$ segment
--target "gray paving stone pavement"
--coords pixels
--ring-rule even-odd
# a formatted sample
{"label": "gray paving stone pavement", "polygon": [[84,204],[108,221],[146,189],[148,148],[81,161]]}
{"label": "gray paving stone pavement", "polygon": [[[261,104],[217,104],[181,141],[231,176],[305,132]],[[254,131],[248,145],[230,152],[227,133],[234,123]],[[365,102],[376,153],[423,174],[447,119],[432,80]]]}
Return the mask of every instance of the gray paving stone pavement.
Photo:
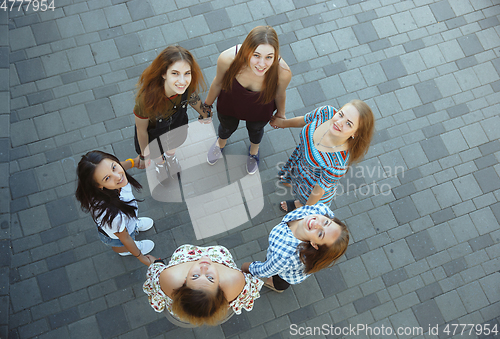
{"label": "gray paving stone pavement", "polygon": [[[444,332],[448,324],[473,324],[500,330],[500,3],[494,0],[317,0],[54,0],[55,10],[42,12],[17,1],[13,10],[0,9],[0,338],[18,339],[31,338],[240,338],[433,338],[464,337]],[[142,289],[146,268],[131,257],[119,257],[99,242],[92,219],[80,210],[74,197],[76,164],[83,153],[98,148],[123,158],[133,156],[133,106],[136,81],[144,69],[164,46],[175,43],[190,49],[200,63],[208,83],[212,82],[219,53],[242,40],[254,26],[269,24],[279,33],[281,54],[294,72],[287,94],[287,117],[302,115],[325,103],[338,107],[355,97],[367,101],[376,116],[376,134],[365,160],[348,173],[331,208],[348,224],[353,238],[346,254],[335,266],[318,273],[280,295],[263,288],[252,312],[235,316],[219,327],[190,329],[177,328],[150,307]],[[229,248],[238,262],[264,258],[269,230],[283,217],[276,204],[283,199],[274,182],[277,164],[286,160],[298,142],[298,130],[273,130],[267,126],[261,149],[260,173],[263,184],[264,208],[256,217],[237,228],[206,239],[196,240],[185,202],[159,202],[150,197],[145,173],[135,169],[131,172],[146,187],[141,196],[140,215],[154,217],[156,226],[145,235],[157,243],[152,255],[167,258],[177,246],[187,243],[200,245],[220,244]],[[243,125],[229,140],[228,153],[244,153],[249,142]],[[362,325],[374,331],[347,335],[333,331]],[[374,332],[383,326],[407,333],[387,335]],[[498,336],[472,333],[468,338],[493,338]],[[419,326],[423,332],[411,332]]]}

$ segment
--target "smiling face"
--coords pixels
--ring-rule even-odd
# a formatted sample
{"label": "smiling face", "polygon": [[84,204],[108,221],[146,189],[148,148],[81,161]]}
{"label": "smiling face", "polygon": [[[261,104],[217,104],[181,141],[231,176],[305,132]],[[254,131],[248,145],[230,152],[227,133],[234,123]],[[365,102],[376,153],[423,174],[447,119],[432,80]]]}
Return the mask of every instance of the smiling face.
{"label": "smiling face", "polygon": [[183,94],[189,86],[191,82],[191,67],[187,61],[183,60],[180,60],[172,64],[171,64],[166,73],[162,76],[165,81],[164,86],[166,95],[169,97],[173,96],[176,94]]}
{"label": "smiling face", "polygon": [[346,104],[338,111],[331,120],[331,126],[329,127],[330,133],[334,136],[339,137],[346,140],[351,137],[356,135],[356,132],[359,126],[360,115],[357,109],[351,104]]}
{"label": "smiling face", "polygon": [[316,214],[307,216],[299,222],[298,229],[299,240],[310,242],[313,247],[317,249],[319,245],[323,245],[332,246],[339,237],[341,233],[341,227],[331,219],[325,216]]}
{"label": "smiling face", "polygon": [[186,279],[186,284],[189,288],[197,290],[201,289],[206,291],[210,291],[216,294],[219,284],[219,275],[217,269],[211,260],[207,257],[201,257],[198,261],[194,262],[188,272]]}
{"label": "smiling face", "polygon": [[98,187],[102,189],[103,187],[110,190],[119,189],[127,185],[128,184],[128,180],[125,174],[125,172],[121,165],[113,160],[108,158],[105,158],[96,166],[93,177]]}
{"label": "smiling face", "polygon": [[251,56],[249,60],[249,66],[254,73],[258,76],[264,76],[269,69],[272,65],[275,57],[275,50],[271,45],[267,44],[260,44],[255,50]]}

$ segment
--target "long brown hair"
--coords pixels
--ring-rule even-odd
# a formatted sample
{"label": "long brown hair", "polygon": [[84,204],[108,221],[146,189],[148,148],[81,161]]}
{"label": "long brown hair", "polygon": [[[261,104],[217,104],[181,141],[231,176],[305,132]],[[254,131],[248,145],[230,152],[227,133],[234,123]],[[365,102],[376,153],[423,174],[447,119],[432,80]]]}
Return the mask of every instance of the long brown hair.
{"label": "long brown hair", "polygon": [[252,29],[245,39],[229,68],[224,75],[222,82],[222,89],[227,92],[231,91],[233,81],[238,73],[249,64],[249,60],[257,47],[262,44],[270,44],[274,49],[275,53],[273,63],[267,72],[265,72],[263,86],[259,98],[260,103],[265,104],[270,102],[275,99],[277,90],[279,66],[279,42],[277,32],[270,26],[258,26]]}
{"label": "long brown hair", "polygon": [[136,101],[141,103],[144,108],[144,114],[150,118],[155,117],[158,113],[167,110],[167,106],[171,105],[170,101],[166,100],[164,84],[165,80],[162,76],[166,73],[169,67],[174,63],[182,60],[187,62],[191,68],[191,82],[189,86],[186,90],[190,93],[199,90],[199,87],[205,89],[206,87],[203,75],[199,66],[191,53],[186,49],[180,46],[169,46],[163,50],[143,72],[139,80],[137,85],[139,89],[136,97]]}
{"label": "long brown hair", "polygon": [[349,232],[346,225],[335,216],[332,220],[341,227],[341,233],[338,239],[330,246],[324,245],[318,245],[318,249],[315,249],[310,242],[303,242],[297,246],[297,251],[298,249],[300,259],[305,266],[305,273],[308,274],[314,273],[331,266],[346,252],[349,241]]}
{"label": "long brown hair", "polygon": [[180,288],[173,290],[172,301],[172,311],[182,320],[198,326],[205,324],[213,326],[218,324],[227,314],[229,308],[229,304],[221,288],[219,286],[214,294],[200,289],[196,290],[189,287],[184,283]]}
{"label": "long brown hair", "polygon": [[355,107],[359,113],[359,125],[354,137],[348,139],[349,158],[349,165],[356,162],[360,161],[363,156],[367,153],[373,136],[375,121],[373,113],[370,107],[363,101],[355,99],[348,103]]}

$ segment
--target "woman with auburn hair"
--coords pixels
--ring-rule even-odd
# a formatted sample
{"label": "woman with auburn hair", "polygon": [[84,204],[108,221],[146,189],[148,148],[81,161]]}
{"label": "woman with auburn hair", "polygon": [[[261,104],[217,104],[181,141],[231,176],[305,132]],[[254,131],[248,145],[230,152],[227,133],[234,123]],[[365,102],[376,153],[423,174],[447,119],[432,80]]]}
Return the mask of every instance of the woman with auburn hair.
{"label": "woman with auburn hair", "polygon": [[250,144],[246,167],[249,174],[253,174],[257,171],[259,162],[259,146],[264,133],[264,127],[271,119],[275,110],[278,118],[285,119],[286,89],[291,79],[291,72],[287,64],[279,55],[279,43],[276,31],[271,26],[258,26],[251,30],[245,39],[242,45],[237,45],[222,52],[218,58],[216,75],[211,85],[205,102],[206,106],[211,106],[217,97],[217,114],[220,124],[218,130],[218,138],[210,148],[207,157],[207,162],[213,166],[221,157],[228,138],[236,131],[240,120],[245,120],[250,140]]}
{"label": "woman with auburn hair", "polygon": [[243,272],[248,272],[255,276],[267,278],[264,283],[265,286],[281,293],[292,284],[297,284],[302,282],[311,274],[333,265],[346,251],[349,241],[349,233],[345,224],[336,218],[333,213],[326,205],[319,203],[312,206],[303,206],[287,214],[278,225],[271,230],[269,237],[269,244],[265,262],[256,261],[244,263],[241,268]]}
{"label": "woman with auburn hair", "polygon": [[150,229],[153,225],[153,220],[146,217],[137,218],[137,202],[132,192],[132,187],[138,190],[143,187],[125,171],[134,167],[140,162],[138,157],[120,162],[114,155],[95,150],[83,155],[77,167],[78,186],[75,195],[81,206],[82,210],[89,212],[96,223],[100,239],[103,243],[109,246],[121,256],[133,255],[146,265],[150,265],[155,259],[152,255],[147,255],[154,247],[153,241],[149,240],[135,241],[135,237],[138,232]]}
{"label": "woman with auburn hair", "polygon": [[360,100],[353,100],[346,104],[338,111],[329,105],[318,108],[304,116],[296,117],[287,120],[275,117],[271,122],[272,126],[281,128],[290,127],[302,127],[299,144],[278,174],[281,183],[293,187],[293,194],[296,200],[281,201],[280,208],[286,213],[304,205],[312,205],[320,202],[329,205],[334,198],[339,180],[348,171],[348,166],[360,160],[367,152],[373,135],[375,120],[371,109],[366,103]]}
{"label": "woman with auburn hair", "polygon": [[[191,53],[183,47],[177,46],[167,46],[143,72],[138,83],[139,89],[136,98],[134,110],[135,120],[135,147],[140,159],[138,167],[145,168],[145,155],[155,160],[155,166],[161,182],[167,172],[171,177],[181,172],[181,167],[174,151],[186,140],[188,124],[187,107],[187,102],[200,114],[199,119],[208,119],[211,115],[211,109],[202,103],[197,92],[200,88],[205,88],[204,78],[200,68]],[[149,152],[154,154],[146,154],[146,147],[156,138],[159,146],[154,145]]]}
{"label": "woman with auburn hair", "polygon": [[168,319],[173,323],[181,327],[195,327],[205,324],[213,326],[222,323],[231,317],[235,313],[240,315],[242,309],[252,311],[254,300],[260,297],[259,291],[264,283],[249,274],[243,273],[235,264],[231,254],[224,246],[199,247],[191,245],[183,245],[176,249],[167,266],[161,259],[157,260],[148,268],[146,281],[143,285],[143,290],[148,296],[149,301],[156,313],[165,311]]}

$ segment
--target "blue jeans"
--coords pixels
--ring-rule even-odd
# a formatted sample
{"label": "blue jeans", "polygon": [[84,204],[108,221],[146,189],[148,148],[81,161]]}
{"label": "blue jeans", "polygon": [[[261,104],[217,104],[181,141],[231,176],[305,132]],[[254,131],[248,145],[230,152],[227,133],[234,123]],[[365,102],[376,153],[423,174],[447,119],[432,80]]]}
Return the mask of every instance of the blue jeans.
{"label": "blue jeans", "polygon": [[[105,236],[105,235],[98,231],[98,234],[100,239],[105,245],[113,247],[124,247],[123,243],[118,239],[113,239],[109,237]],[[135,242],[135,238],[138,233],[139,233],[137,229],[139,220],[137,219],[135,223],[135,225],[132,231],[128,231],[131,237]]]}

